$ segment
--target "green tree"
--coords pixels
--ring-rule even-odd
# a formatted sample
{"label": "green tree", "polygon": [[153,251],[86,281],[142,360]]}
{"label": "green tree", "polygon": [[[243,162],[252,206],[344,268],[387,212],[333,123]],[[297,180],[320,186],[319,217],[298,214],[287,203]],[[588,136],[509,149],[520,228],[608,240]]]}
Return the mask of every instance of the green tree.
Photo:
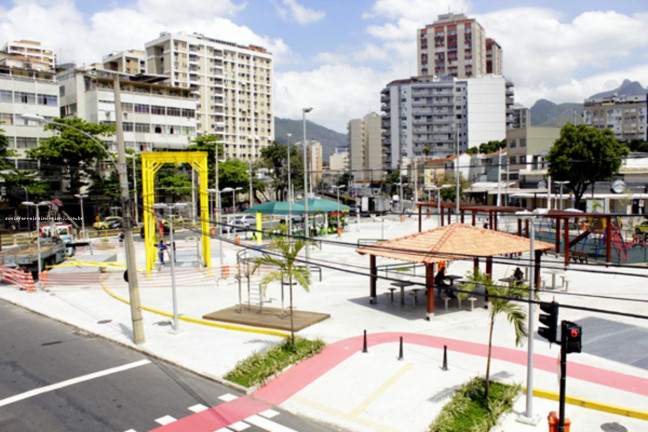
{"label": "green tree", "polygon": [[[241,187],[243,191],[248,190],[249,185],[248,168],[247,164],[237,159],[233,159],[220,163],[219,174],[219,185],[221,189],[228,187],[233,188]],[[221,199],[224,201],[233,204],[231,201],[232,197],[230,193],[223,193]]]}
{"label": "green tree", "polygon": [[[441,193],[443,200],[450,201],[455,201],[456,193],[456,179],[454,173],[450,172],[443,175],[437,178],[438,185],[449,185],[453,187],[449,188],[443,189],[442,188]],[[459,183],[460,188],[459,192],[461,197],[463,190],[470,188],[470,183],[465,180],[462,176],[460,176]]]}
{"label": "green tree", "polygon": [[278,282],[282,284],[287,284],[289,288],[289,305],[291,338],[291,344],[294,351],[295,347],[294,325],[293,308],[293,281],[308,292],[310,288],[311,280],[311,275],[307,266],[297,264],[296,260],[299,254],[304,247],[309,247],[310,242],[303,239],[291,240],[286,236],[286,229],[284,225],[273,231],[278,235],[272,242],[270,248],[270,253],[265,253],[262,257],[255,259],[254,273],[262,265],[268,265],[275,268],[273,271],[265,275],[260,282],[260,286],[264,293],[268,286],[272,282]]}
{"label": "green tree", "polygon": [[192,144],[186,149],[189,151],[206,151],[208,154],[208,163],[209,181],[215,189],[215,171],[216,149],[218,149],[219,160],[224,160],[224,150],[223,145],[220,141],[220,136],[213,134],[196,137]]}
{"label": "green tree", "polygon": [[[270,169],[271,185],[275,192],[275,199],[281,201],[287,199],[288,157],[287,147],[281,144],[277,141],[273,141],[271,145],[262,149],[261,152],[260,166]],[[291,184],[295,190],[302,188],[303,184],[303,157],[294,145],[290,147],[290,174]]]}
{"label": "green tree", "polygon": [[160,168],[157,174],[157,186],[164,195],[171,195],[173,201],[178,202],[187,197],[191,197],[192,189],[192,184],[190,176],[185,170],[176,168],[173,164],[166,164]]}
{"label": "green tree", "polygon": [[78,118],[56,119],[54,121],[71,127],[49,123],[44,129],[58,131],[58,135],[53,136],[43,141],[40,146],[27,151],[28,155],[53,168],[48,170],[60,171],[61,175],[69,181],[70,187],[70,193],[79,193],[81,187],[87,184],[89,179],[95,171],[96,162],[107,157],[112,157],[103,146],[100,146],[89,137],[84,132],[101,142],[100,137],[108,136],[114,133],[115,129],[113,125],[88,123]]}
{"label": "green tree", "polygon": [[510,300],[511,297],[523,298],[528,297],[528,286],[513,284],[510,288],[506,286],[499,286],[494,283],[488,274],[476,270],[473,272],[468,272],[466,276],[466,282],[462,286],[462,290],[459,294],[460,297],[465,298],[471,290],[472,291],[479,286],[483,286],[487,295],[490,295],[490,302],[488,346],[487,363],[485,381],[485,397],[488,401],[489,393],[490,367],[491,363],[492,343],[494,326],[497,315],[503,314],[514,329],[516,346],[520,346],[525,341],[528,334],[526,323],[527,315],[522,305]]}
{"label": "green tree", "polygon": [[560,136],[550,150],[547,159],[549,163],[549,173],[554,181],[570,181],[568,186],[574,195],[577,205],[581,200],[582,196],[589,186],[593,186],[597,181],[610,180],[618,171],[623,159],[629,152],[627,147],[617,142],[611,130],[607,129],[602,130],[582,124],[576,126],[568,123],[561,129]]}

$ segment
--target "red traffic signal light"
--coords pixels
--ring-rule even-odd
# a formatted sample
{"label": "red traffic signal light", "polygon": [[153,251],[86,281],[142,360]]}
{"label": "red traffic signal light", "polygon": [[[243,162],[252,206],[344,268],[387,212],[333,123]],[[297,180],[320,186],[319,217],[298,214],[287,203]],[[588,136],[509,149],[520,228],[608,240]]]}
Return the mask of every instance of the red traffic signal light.
{"label": "red traffic signal light", "polygon": [[582,327],[572,322],[564,321],[562,323],[562,332],[564,348],[566,353],[580,353],[582,348]]}
{"label": "red traffic signal light", "polygon": [[539,319],[540,323],[544,325],[539,327],[538,332],[540,336],[553,343],[558,342],[557,337],[557,326],[558,322],[559,304],[554,301],[550,303],[544,302],[540,304],[540,310],[546,314],[540,314]]}

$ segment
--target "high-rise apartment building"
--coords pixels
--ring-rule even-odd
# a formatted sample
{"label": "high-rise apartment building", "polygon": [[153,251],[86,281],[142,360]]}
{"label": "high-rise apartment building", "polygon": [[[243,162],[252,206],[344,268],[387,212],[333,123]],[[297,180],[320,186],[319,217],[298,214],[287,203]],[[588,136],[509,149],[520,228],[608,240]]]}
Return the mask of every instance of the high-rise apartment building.
{"label": "high-rise apartment building", "polygon": [[146,73],[146,55],[145,51],[132,49],[126,51],[114,52],[102,58],[103,69],[110,70],[132,75],[142,74]]}
{"label": "high-rise apartment building", "polygon": [[56,56],[51,49],[43,48],[39,41],[22,40],[9,42],[2,48],[5,53],[15,57],[23,57],[26,62],[33,61],[41,63],[45,63],[50,70],[54,70],[56,66]]}
{"label": "high-rise apartment building", "polygon": [[382,112],[382,161],[385,170],[395,170],[401,163],[426,155],[432,158],[444,158],[466,150],[492,140],[503,140],[506,136],[507,114],[513,103],[513,85],[501,76],[487,75],[477,78],[465,79],[447,78],[440,80],[434,80],[429,77],[418,77],[390,82],[381,92]]}
{"label": "high-rise apartment building", "polygon": [[335,152],[329,157],[329,167],[330,171],[344,172],[348,171],[349,167],[349,153],[348,148],[344,147],[342,148],[336,148]]}
{"label": "high-rise apartment building", "polygon": [[246,160],[257,159],[261,149],[269,145],[274,136],[272,54],[259,46],[245,46],[209,38],[200,34],[162,33],[158,38],[146,43],[147,73],[167,75],[170,86],[187,88],[192,91],[197,102],[196,115],[198,134],[219,134],[223,143],[226,156]]}
{"label": "high-rise apartment building", "polygon": [[[463,14],[450,14],[439,15],[438,20],[417,32],[418,76],[434,75],[439,77],[450,76],[461,78],[470,78],[490,73],[502,75],[502,54],[501,47],[492,39],[487,39],[484,29],[475,19],[468,18]],[[488,67],[488,56],[490,52],[490,71]]]}
{"label": "high-rise apartment building", "polygon": [[349,159],[351,172],[356,183],[363,182],[379,181],[383,178],[381,132],[381,117],[376,113],[369,113],[361,119],[356,119],[349,121],[348,125],[349,147]]}
{"label": "high-rise apartment building", "polygon": [[628,142],[634,140],[648,140],[647,129],[647,116],[648,112],[647,107],[647,99],[648,95],[640,96],[614,96],[606,98],[589,99],[584,102],[584,123],[599,129],[611,129],[618,141]]}

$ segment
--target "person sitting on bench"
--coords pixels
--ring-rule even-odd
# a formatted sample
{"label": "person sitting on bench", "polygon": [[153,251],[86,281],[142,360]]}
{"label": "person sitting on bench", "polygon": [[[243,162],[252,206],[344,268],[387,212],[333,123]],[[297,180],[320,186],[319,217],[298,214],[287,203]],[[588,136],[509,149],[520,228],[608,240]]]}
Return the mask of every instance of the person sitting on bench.
{"label": "person sitting on bench", "polygon": [[513,280],[517,286],[523,285],[522,284],[524,280],[524,274],[519,267],[517,267],[514,272],[513,276]]}
{"label": "person sitting on bench", "polygon": [[446,277],[446,268],[444,265],[437,273],[434,280],[435,284],[438,288],[443,290],[450,298],[455,299],[456,296],[452,287],[448,282],[448,280]]}

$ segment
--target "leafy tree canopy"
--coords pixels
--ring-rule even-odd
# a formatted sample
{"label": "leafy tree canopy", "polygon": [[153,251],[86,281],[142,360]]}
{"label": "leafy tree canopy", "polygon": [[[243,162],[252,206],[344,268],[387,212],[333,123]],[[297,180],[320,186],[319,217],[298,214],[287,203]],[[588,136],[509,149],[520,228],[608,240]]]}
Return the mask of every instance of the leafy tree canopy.
{"label": "leafy tree canopy", "polygon": [[88,123],[78,118],[56,119],[54,121],[62,124],[47,124],[44,129],[58,131],[58,135],[53,136],[41,142],[41,146],[27,151],[28,156],[36,159],[49,166],[48,170],[62,171],[63,175],[70,181],[70,193],[79,193],[80,188],[87,183],[87,178],[95,171],[94,166],[97,160],[104,159],[108,156],[112,157],[103,146],[98,145],[93,138],[100,142],[100,137],[108,136],[114,133],[115,129],[113,125]]}
{"label": "leafy tree canopy", "polygon": [[629,150],[626,146],[617,142],[611,130],[607,129],[602,130],[582,124],[576,126],[568,123],[561,129],[560,136],[550,150],[547,159],[549,163],[549,173],[554,181],[569,181],[568,187],[574,195],[576,202],[579,203],[584,193],[588,187],[598,181],[609,180],[617,173],[624,157],[628,154]]}
{"label": "leafy tree canopy", "polygon": [[217,148],[220,161],[224,158],[224,152],[223,145],[220,141],[220,136],[213,134],[206,135],[195,138],[194,143],[187,148],[188,151],[206,151],[208,154],[208,162],[209,180],[215,188],[215,166],[216,154]]}
{"label": "leafy tree canopy", "polygon": [[[276,196],[276,200],[285,200],[287,196],[288,156],[287,146],[281,144],[277,141],[273,141],[271,145],[262,149],[261,152],[260,166],[271,169],[272,186],[275,190]],[[295,190],[303,187],[303,159],[301,154],[295,146],[290,146],[290,160],[291,184]]]}
{"label": "leafy tree canopy", "polygon": [[506,139],[500,141],[496,140],[492,140],[486,143],[482,143],[477,147],[473,147],[467,150],[466,154],[476,154],[478,153],[483,154],[487,154],[495,152],[502,148],[506,148],[507,144]]}

